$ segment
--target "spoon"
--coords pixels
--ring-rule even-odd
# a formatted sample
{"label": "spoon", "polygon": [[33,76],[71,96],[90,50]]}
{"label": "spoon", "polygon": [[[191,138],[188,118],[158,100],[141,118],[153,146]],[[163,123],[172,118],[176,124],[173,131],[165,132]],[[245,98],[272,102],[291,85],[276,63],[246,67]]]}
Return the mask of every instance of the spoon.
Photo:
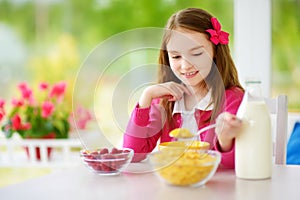
{"label": "spoon", "polygon": [[216,127],[216,124],[212,124],[210,125],[205,127],[199,130],[198,130],[196,134],[192,134],[188,129],[184,128],[177,128],[173,130],[169,133],[169,136],[176,138],[191,138],[197,136],[198,136],[202,133],[208,130]]}

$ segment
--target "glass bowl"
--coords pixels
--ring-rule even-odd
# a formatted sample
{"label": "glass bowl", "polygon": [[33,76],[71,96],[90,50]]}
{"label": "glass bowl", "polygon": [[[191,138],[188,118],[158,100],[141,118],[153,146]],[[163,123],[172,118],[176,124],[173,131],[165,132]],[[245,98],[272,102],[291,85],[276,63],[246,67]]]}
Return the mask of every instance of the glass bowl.
{"label": "glass bowl", "polygon": [[117,175],[124,171],[131,161],[135,152],[132,149],[126,148],[119,149],[115,148],[99,148],[101,149],[92,150],[88,150],[84,149],[80,151],[80,156],[85,166],[93,172],[100,175]]}
{"label": "glass bowl", "polygon": [[160,151],[154,152],[148,155],[151,165],[153,169],[160,179],[167,183],[167,184],[179,186],[194,186],[194,187],[203,185],[210,180],[215,173],[218,167],[221,160],[221,155],[219,152],[212,150],[188,150],[183,152],[177,151]]}

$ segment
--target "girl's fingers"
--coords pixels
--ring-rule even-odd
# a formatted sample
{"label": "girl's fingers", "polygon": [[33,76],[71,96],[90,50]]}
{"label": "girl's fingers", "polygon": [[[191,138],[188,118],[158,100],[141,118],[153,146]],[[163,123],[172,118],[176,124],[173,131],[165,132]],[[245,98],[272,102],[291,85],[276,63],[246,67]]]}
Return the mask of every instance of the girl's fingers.
{"label": "girl's fingers", "polygon": [[217,134],[223,133],[230,134],[234,132],[234,129],[241,127],[242,123],[242,121],[234,115],[226,112],[219,115],[216,121],[217,125],[216,129],[215,129]]}
{"label": "girl's fingers", "polygon": [[168,82],[159,85],[161,89],[160,88],[161,97],[168,98],[170,102],[171,101],[174,101],[179,100],[183,97],[184,93],[191,95],[191,91],[188,90],[188,88],[181,84],[173,82]]}
{"label": "girl's fingers", "polygon": [[235,126],[233,127],[241,126],[239,125],[243,122],[241,120],[234,115],[232,114],[227,113],[225,116],[225,121],[231,126]]}
{"label": "girl's fingers", "polygon": [[183,85],[176,83],[173,85],[172,86],[172,90],[174,93],[173,92],[174,98],[175,96],[177,100],[181,99],[183,97],[184,93],[189,94],[187,95],[191,95],[191,93],[188,88]]}
{"label": "girl's fingers", "polygon": [[169,87],[166,87],[168,93],[172,96],[173,96],[174,100],[178,100],[182,98],[184,93],[183,89],[180,86],[179,88],[179,84],[171,83],[171,84],[167,86]]}

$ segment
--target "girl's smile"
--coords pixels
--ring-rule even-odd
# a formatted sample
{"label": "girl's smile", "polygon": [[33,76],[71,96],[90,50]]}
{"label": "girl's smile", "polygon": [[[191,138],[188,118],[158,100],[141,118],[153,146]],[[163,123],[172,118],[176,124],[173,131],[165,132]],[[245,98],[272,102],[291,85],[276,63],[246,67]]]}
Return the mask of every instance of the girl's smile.
{"label": "girl's smile", "polygon": [[183,76],[187,79],[189,79],[194,77],[200,72],[198,71],[195,71],[191,72],[181,73],[182,75]]}

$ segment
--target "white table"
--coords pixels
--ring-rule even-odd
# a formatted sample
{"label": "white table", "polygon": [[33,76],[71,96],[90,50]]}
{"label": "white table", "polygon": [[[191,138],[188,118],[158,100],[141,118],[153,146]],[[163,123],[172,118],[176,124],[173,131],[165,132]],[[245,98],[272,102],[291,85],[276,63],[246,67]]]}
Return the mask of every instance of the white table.
{"label": "white table", "polygon": [[[152,172],[144,173],[129,173],[111,177],[105,177],[94,174],[87,170],[84,166],[55,172],[51,174],[42,177],[6,187],[0,188],[0,199],[4,200],[37,199],[41,199],[45,200],[52,199],[61,200],[59,199],[84,200],[89,200],[112,199],[121,200],[125,199],[136,200],[134,199],[153,200],[159,199],[166,200],[174,200],[178,199],[183,200],[197,199],[206,200],[232,200],[236,199],[251,200],[267,200],[272,199],[285,200],[300,199],[300,166],[274,166],[273,175],[272,179],[253,181],[237,179],[233,170],[224,170],[218,171],[215,175],[205,186],[193,188],[191,187],[179,187],[167,185],[159,180]],[[131,164],[128,169],[140,169],[138,164]]]}

